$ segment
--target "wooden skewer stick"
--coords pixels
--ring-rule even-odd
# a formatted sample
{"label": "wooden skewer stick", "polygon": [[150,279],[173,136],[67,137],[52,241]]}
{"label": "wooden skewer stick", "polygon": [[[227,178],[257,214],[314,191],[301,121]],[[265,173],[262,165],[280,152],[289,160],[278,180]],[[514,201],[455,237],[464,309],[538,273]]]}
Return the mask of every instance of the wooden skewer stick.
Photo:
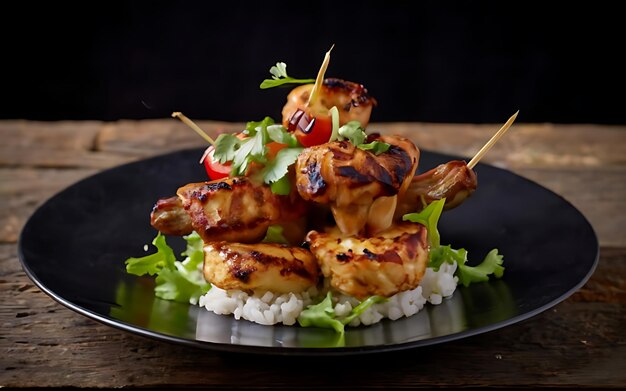
{"label": "wooden skewer stick", "polygon": [[191,128],[209,143],[214,146],[215,142],[210,136],[209,136],[199,127],[192,121],[190,119],[180,112],[174,112],[170,115],[174,118],[177,118],[187,125]]}
{"label": "wooden skewer stick", "polygon": [[311,91],[309,98],[307,102],[306,107],[310,107],[315,100],[323,83],[325,73],[327,69],[330,59],[330,53],[334,47],[334,43],[326,53],[322,65],[319,71],[313,88]]}
{"label": "wooden skewer stick", "polygon": [[476,154],[470,161],[467,165],[471,170],[479,161],[509,128],[515,120],[519,112],[519,109],[516,113],[511,116],[508,120]]}

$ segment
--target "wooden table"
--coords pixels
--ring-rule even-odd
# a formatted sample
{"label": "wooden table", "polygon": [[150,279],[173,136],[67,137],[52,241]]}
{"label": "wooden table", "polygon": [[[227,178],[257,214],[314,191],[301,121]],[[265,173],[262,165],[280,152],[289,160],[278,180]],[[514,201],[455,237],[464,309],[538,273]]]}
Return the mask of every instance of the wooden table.
{"label": "wooden table", "polygon": [[[33,122],[20,120],[0,121],[0,349],[0,386],[114,387],[167,385],[248,388],[279,387],[388,388],[392,387],[477,386],[526,387],[538,386],[626,387],[626,184],[626,126],[516,124],[483,161],[512,170],[560,194],[579,208],[594,226],[601,244],[600,263],[595,273],[582,289],[554,308],[513,326],[454,342],[395,353],[346,358],[309,359],[231,355],[170,344],[140,337],[103,325],[63,307],[41,292],[22,271],[15,246],[22,226],[37,206],[66,186],[111,166],[178,149],[204,145],[196,134],[173,119],[160,120],[103,122]],[[370,129],[409,135],[421,148],[471,157],[500,125],[392,123],[370,125]],[[208,132],[239,130],[241,124],[198,122]]]}

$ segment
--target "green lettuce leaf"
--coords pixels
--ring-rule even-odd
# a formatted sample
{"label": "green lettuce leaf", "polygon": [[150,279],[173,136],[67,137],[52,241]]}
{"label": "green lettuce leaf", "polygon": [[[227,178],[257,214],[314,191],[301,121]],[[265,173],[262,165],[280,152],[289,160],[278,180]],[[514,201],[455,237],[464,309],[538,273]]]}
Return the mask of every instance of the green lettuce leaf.
{"label": "green lettuce leaf", "polygon": [[505,268],[502,266],[503,262],[503,256],[499,254],[497,249],[492,249],[480,264],[473,267],[465,264],[465,262],[459,263],[456,274],[458,277],[460,283],[467,287],[474,282],[481,282],[488,281],[490,274],[497,278],[502,278]]}
{"label": "green lettuce leaf", "polygon": [[334,318],[334,312],[332,302],[332,296],[331,292],[328,292],[327,297],[319,303],[315,305],[311,305],[301,312],[297,320],[301,327],[311,327],[330,328],[339,333],[344,333],[344,324],[340,321]]}
{"label": "green lettuce leaf", "polygon": [[163,299],[196,304],[199,297],[207,292],[211,286],[204,278],[200,268],[204,259],[202,238],[195,232],[183,237],[187,243],[186,249],[182,254],[185,258],[182,262],[177,260],[171,247],[167,244],[163,235],[159,232],[152,243],[157,247],[157,252],[141,258],[130,258],[126,260],[127,272],[140,276],[145,274],[156,275],[155,295]]}
{"label": "green lettuce leaf", "polygon": [[372,296],[361,302],[358,306],[354,307],[348,315],[342,318],[336,318],[333,306],[332,297],[332,293],[328,292],[324,300],[317,304],[313,305],[309,305],[306,309],[302,311],[298,318],[298,323],[303,327],[314,327],[334,329],[337,333],[344,333],[345,329],[345,325],[349,324],[353,320],[374,304],[384,302],[388,299],[380,296]]}
{"label": "green lettuce leaf", "polygon": [[129,258],[125,261],[126,269],[128,273],[140,276],[145,274],[154,275],[158,273],[165,268],[173,268],[176,258],[173,251],[169,245],[167,245],[165,237],[159,232],[152,242],[153,245],[157,248],[157,252],[143,257],[135,258],[133,257]]}

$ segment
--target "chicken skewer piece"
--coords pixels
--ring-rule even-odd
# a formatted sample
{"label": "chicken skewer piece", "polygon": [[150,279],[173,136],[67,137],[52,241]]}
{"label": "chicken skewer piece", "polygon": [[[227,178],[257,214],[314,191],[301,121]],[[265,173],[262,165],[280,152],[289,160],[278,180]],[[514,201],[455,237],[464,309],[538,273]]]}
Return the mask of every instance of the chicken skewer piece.
{"label": "chicken skewer piece", "polygon": [[449,210],[459,205],[477,189],[477,175],[472,169],[478,162],[512,125],[520,111],[516,111],[507,121],[487,142],[468,163],[464,161],[456,160],[440,165],[424,173],[415,176],[403,198],[399,199],[395,217],[400,218],[404,214],[421,210],[428,204],[439,199],[446,199],[444,209]]}
{"label": "chicken skewer piece", "polygon": [[294,242],[299,237],[304,237],[303,227],[299,229],[299,236],[296,227],[305,225],[302,219],[306,212],[306,205],[297,195],[283,196],[274,194],[267,185],[253,183],[252,179],[245,177],[234,177],[209,182],[191,183],[178,189],[177,196],[158,200],[151,214],[151,225],[165,234],[178,235],[187,234],[194,230],[201,236],[204,242],[224,241],[248,243],[254,243],[262,239],[270,225],[276,224],[289,225],[290,229],[285,231],[292,235]]}

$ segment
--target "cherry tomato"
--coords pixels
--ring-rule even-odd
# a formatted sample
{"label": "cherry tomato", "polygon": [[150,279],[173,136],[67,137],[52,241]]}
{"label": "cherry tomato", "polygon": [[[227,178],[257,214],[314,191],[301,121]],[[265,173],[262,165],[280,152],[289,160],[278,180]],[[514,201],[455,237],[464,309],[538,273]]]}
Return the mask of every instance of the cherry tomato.
{"label": "cherry tomato", "polygon": [[231,171],[231,164],[227,163],[223,164],[213,158],[214,150],[215,150],[214,146],[209,146],[205,153],[203,157],[203,162],[208,176],[211,180],[215,180],[224,178],[228,177]]}
{"label": "cherry tomato", "polygon": [[292,116],[289,122],[289,131],[292,131],[302,146],[308,147],[325,143],[329,141],[332,131],[332,120],[330,115],[319,115],[312,117],[310,116],[302,110],[297,110]]}

